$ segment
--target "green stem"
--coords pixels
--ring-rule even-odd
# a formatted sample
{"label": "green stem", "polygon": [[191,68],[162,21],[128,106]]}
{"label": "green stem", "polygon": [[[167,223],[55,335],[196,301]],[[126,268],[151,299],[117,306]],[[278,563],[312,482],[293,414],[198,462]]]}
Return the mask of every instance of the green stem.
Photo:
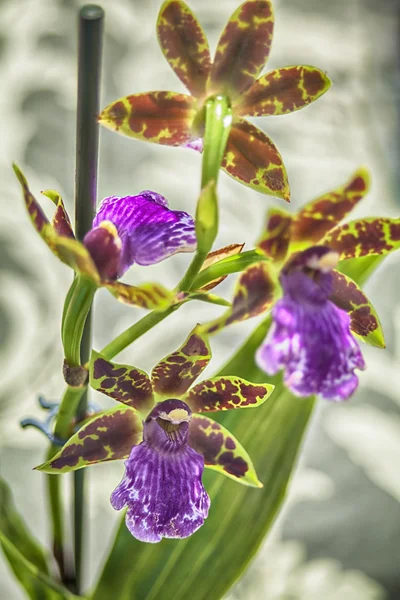
{"label": "green stem", "polygon": [[232,113],[228,100],[225,96],[217,96],[207,101],[205,107],[205,123],[204,144],[202,164],[201,193],[197,207],[196,218],[197,249],[194,257],[187,271],[178,286],[178,291],[185,291],[190,290],[196,277],[200,271],[206,257],[212,246],[218,231],[218,206],[215,188],[229,135],[232,121]]}
{"label": "green stem", "polygon": [[[62,482],[62,478],[51,476],[47,476],[47,488],[50,507],[52,528],[53,554],[59,568],[61,580],[64,584],[66,579],[65,570],[64,541],[64,529],[62,505],[60,489]],[[56,447],[52,445],[48,451],[46,461],[50,460],[57,451]]]}
{"label": "green stem", "polygon": [[101,352],[107,359],[111,359],[143,335],[153,327],[162,321],[179,307],[179,304],[159,312],[154,311],[148,314],[124,331],[101,350]]}

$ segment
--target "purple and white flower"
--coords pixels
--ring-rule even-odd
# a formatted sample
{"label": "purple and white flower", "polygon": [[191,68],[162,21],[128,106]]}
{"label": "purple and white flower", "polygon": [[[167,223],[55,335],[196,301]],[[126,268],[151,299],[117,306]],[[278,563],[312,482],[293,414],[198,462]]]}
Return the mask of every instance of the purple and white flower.
{"label": "purple and white flower", "polygon": [[157,263],[174,254],[181,252],[193,252],[196,247],[196,238],[194,220],[189,214],[183,211],[176,211],[169,209],[167,200],[163,196],[151,191],[143,191],[138,196],[110,197],[104,199],[97,212],[93,222],[93,229],[84,237],[84,244],[89,251],[102,277],[109,280],[113,280],[122,276],[130,266],[136,263],[140,265],[149,265]]}
{"label": "purple and white flower", "polygon": [[126,469],[125,476],[111,495],[111,504],[117,511],[127,505],[126,524],[132,535],[141,541],[153,543],[159,542],[163,538],[184,538],[190,536],[202,525],[207,517],[210,504],[210,499],[202,484],[202,475],[204,467],[204,458],[188,445],[188,431],[192,413],[188,405],[181,400],[169,399],[156,405],[144,422],[143,443],[133,447],[130,455],[125,463]]}
{"label": "purple and white flower", "polygon": [[365,364],[358,344],[350,331],[350,316],[329,300],[332,290],[332,270],[336,265],[339,258],[338,254],[323,246],[316,246],[297,254],[282,270],[280,280],[283,291],[283,296],[272,309],[273,322],[266,338],[256,354],[257,365],[271,376],[283,368],[285,385],[296,395],[303,396],[318,394],[327,400],[340,401],[347,399],[358,387],[358,379],[354,369],[365,369]]}

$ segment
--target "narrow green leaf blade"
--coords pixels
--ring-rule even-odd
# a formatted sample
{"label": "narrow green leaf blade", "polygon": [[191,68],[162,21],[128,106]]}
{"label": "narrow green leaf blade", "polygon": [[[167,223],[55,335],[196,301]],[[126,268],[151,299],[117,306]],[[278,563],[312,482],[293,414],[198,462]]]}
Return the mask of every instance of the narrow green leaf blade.
{"label": "narrow green leaf blade", "polygon": [[78,596],[73,595],[66,589],[53,580],[25,557],[19,550],[4,534],[0,532],[0,544],[7,559],[15,575],[31,600],[78,600]]}
{"label": "narrow green leaf blade", "polygon": [[48,573],[48,569],[45,551],[29,532],[23,520],[17,511],[13,500],[11,491],[9,487],[2,477],[0,477],[0,533],[11,542],[21,554],[43,573]]}
{"label": "narrow green leaf blade", "polygon": [[[201,272],[218,263],[227,258],[229,258],[240,254],[245,244],[232,244],[230,245],[209,253],[206,258],[204,262],[200,271]],[[209,291],[221,283],[227,277],[225,275],[210,281],[205,285],[201,287],[201,291]],[[196,289],[200,286],[197,285],[197,278],[192,288]]]}
{"label": "narrow green leaf blade", "polygon": [[211,264],[200,271],[193,284],[193,289],[207,290],[212,288],[225,279],[227,275],[243,271],[249,266],[264,259],[263,255],[258,250],[251,250],[240,254],[228,256],[221,259],[221,260]]}

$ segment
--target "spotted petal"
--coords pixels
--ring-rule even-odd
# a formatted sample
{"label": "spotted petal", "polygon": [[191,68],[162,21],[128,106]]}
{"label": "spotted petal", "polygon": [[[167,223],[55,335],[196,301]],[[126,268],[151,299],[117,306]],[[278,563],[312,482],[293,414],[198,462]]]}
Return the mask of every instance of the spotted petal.
{"label": "spotted petal", "polygon": [[55,455],[52,459],[36,468],[37,470],[49,473],[64,473],[101,462],[127,458],[133,446],[141,442],[142,434],[142,422],[136,411],[128,406],[114,408],[98,414],[89,421],[75,434],[71,437],[58,454]]}
{"label": "spotted petal", "polygon": [[220,37],[217,48],[208,87],[210,93],[220,93],[227,94],[231,99],[250,87],[257,78],[265,65],[269,55],[273,31],[274,19],[271,0],[249,0],[241,5],[232,15]]}
{"label": "spotted petal", "polygon": [[242,95],[234,102],[234,113],[238,116],[254,116],[283,115],[301,109],[317,99],[329,89],[331,83],[328,77],[319,69],[311,66],[292,66],[274,70],[261,77]]}
{"label": "spotted petal", "polygon": [[40,206],[31,192],[25,177],[18,167],[14,163],[13,168],[22,188],[25,204],[32,222],[35,228],[52,252],[63,262],[74,269],[78,273],[86,275],[96,283],[100,282],[99,275],[95,265],[87,249],[79,242],[71,237],[67,237],[58,234],[48,220]]}
{"label": "spotted petal", "polygon": [[340,254],[340,259],[342,260],[374,255],[385,255],[399,248],[400,246],[400,218],[367,218],[349,222],[332,230],[321,240],[321,244],[329,247]]}
{"label": "spotted petal", "polygon": [[178,398],[184,395],[192,384],[207,366],[211,358],[211,352],[206,335],[199,334],[197,326],[189,335],[182,346],[177,350],[163,358],[154,368],[152,372],[152,379],[154,390],[160,397],[174,397]]}
{"label": "spotted petal", "polygon": [[385,348],[385,342],[382,327],[377,313],[365,294],[351,278],[337,271],[332,271],[332,292],[329,299],[337,306],[348,313],[350,317],[350,328],[355,336],[366,343],[376,347]]}
{"label": "spotted petal", "polygon": [[204,456],[205,466],[229,477],[242,484],[254,487],[262,487],[256,473],[252,462],[246,451],[237,439],[225,428],[220,424],[203,415],[193,415],[189,428],[189,445],[200,454]]}
{"label": "spotted petal", "polygon": [[92,388],[118,401],[142,412],[148,412],[154,402],[152,386],[151,382],[147,374],[139,369],[128,365],[114,363],[109,361],[99,353],[92,351],[89,373],[89,381]]}
{"label": "spotted petal", "polygon": [[212,412],[240,408],[254,407],[263,404],[269,397],[274,389],[274,385],[264,384],[253,384],[241,378],[232,376],[218,377],[203,381],[193,387],[185,398],[185,402],[189,405],[193,412]]}
{"label": "spotted petal", "polygon": [[53,190],[46,190],[41,192],[42,194],[52,200],[56,206],[56,212],[53,218],[52,223],[54,229],[57,234],[63,236],[74,238],[75,237],[72,228],[71,222],[68,214],[66,211],[64,203],[60,194]]}
{"label": "spotted petal", "polygon": [[291,238],[291,230],[293,221],[293,217],[285,211],[277,209],[272,209],[268,212],[266,228],[261,237],[257,243],[259,250],[268,257],[275,261],[279,261],[284,259],[288,250]]}
{"label": "spotted petal", "polygon": [[143,191],[139,195],[122,197],[108,197],[104,199],[97,212],[93,222],[94,229],[109,221],[115,226],[122,244],[120,265],[117,277],[121,277],[132,264],[149,265],[157,263],[177,253],[184,252],[193,252],[196,248],[196,239],[194,219],[187,212],[171,210],[168,206],[168,201],[161,195],[151,191]]}
{"label": "spotted petal", "polygon": [[231,308],[223,315],[215,320],[200,326],[199,329],[202,333],[213,334],[225,327],[231,324],[253,317],[266,311],[272,304],[276,298],[279,292],[276,277],[270,265],[266,262],[260,262],[247,268],[240,276],[235,290]]}
{"label": "spotted petal", "polygon": [[195,97],[204,97],[206,83],[211,67],[211,59],[207,39],[195,15],[182,0],[168,0],[162,5],[157,22],[157,33],[159,42],[164,55],[171,67],[179,78]]}
{"label": "spotted petal", "polygon": [[171,146],[183,146],[198,136],[193,135],[191,131],[193,121],[196,115],[196,101],[193,97],[178,93],[163,91],[158,91],[133,95],[122,98],[108,105],[100,114],[99,121],[103,126],[127,136],[140,140]]}
{"label": "spotted petal", "polygon": [[365,195],[368,191],[370,186],[370,181],[369,172],[361,166],[344,185],[332,191],[325,194],[305,205],[302,209],[295,217],[291,230],[291,234],[292,240],[295,244],[296,249],[300,249],[312,243],[317,243],[346,216]]}
{"label": "spotted petal", "polygon": [[155,310],[160,311],[164,310],[170,306],[175,302],[175,297],[174,293],[168,290],[160,284],[156,283],[146,283],[139,286],[133,286],[119,282],[105,282],[104,285],[111,293],[115,297],[120,301],[129,305],[137,306],[151,310]]}
{"label": "spotted petal", "polygon": [[224,159],[222,165],[228,174],[242,183],[262,193],[279,197],[289,201],[290,197],[289,185],[285,168],[280,153],[270,138],[258,128],[243,119],[235,119],[228,140]]}

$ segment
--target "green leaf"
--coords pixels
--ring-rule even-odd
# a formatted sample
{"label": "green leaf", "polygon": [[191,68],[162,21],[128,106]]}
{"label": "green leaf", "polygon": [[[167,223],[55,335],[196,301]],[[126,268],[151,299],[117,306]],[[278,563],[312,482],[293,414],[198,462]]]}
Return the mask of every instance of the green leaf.
{"label": "green leaf", "polygon": [[135,367],[123,364],[119,364],[109,361],[99,353],[92,351],[91,355],[89,371],[89,381],[92,388],[124,404],[141,412],[147,413],[153,405],[154,401],[152,385],[150,379],[146,373]]}
{"label": "green leaf", "polygon": [[196,300],[217,305],[221,306],[230,307],[231,303],[227,300],[223,298],[213,294],[200,290],[196,292],[180,292],[177,296],[179,303],[186,301],[192,300]]}
{"label": "green leaf", "polygon": [[175,299],[174,293],[166,289],[163,285],[156,283],[146,283],[139,286],[134,286],[118,282],[109,282],[103,284],[111,293],[115,297],[120,301],[127,304],[157,311],[163,311],[174,303]]}
{"label": "green leaf", "polygon": [[269,398],[275,386],[266,384],[261,385],[254,384],[242,378],[232,376],[230,377],[218,377],[205,380],[191,388],[186,396],[185,401],[191,408],[193,412],[212,412],[240,408],[256,407],[264,403]]}
{"label": "green leaf", "polygon": [[399,248],[400,248],[400,218],[386,218],[382,217],[376,218],[371,217],[352,221],[336,228],[325,235],[319,244],[328,246],[333,250],[339,252],[341,260],[356,258],[373,255],[385,255]]}
{"label": "green leaf", "polygon": [[[53,580],[36,566],[36,565],[27,559],[20,551],[4,534],[0,532],[0,543],[4,553],[16,577],[27,593],[31,600],[79,600],[77,596],[72,594],[66,589]],[[80,599],[84,596],[79,596]]]}
{"label": "green leaf", "polygon": [[0,533],[12,543],[19,552],[37,568],[44,573],[48,573],[46,554],[40,545],[33,537],[27,529],[25,524],[15,507],[11,492],[9,487],[2,477],[0,477]]}
{"label": "green leaf", "polygon": [[214,470],[246,486],[261,488],[262,484],[258,478],[252,462],[247,452],[237,439],[224,427],[219,423],[212,419],[203,415],[193,415],[189,428],[189,445],[199,453],[204,456],[205,466],[209,469]]}
{"label": "green leaf", "polygon": [[200,97],[204,96],[206,84],[211,67],[211,59],[207,39],[195,15],[182,0],[167,0],[161,7],[157,22],[157,36],[164,55],[171,67],[179,78],[194,96]]}
{"label": "green leaf", "polygon": [[381,348],[385,347],[383,331],[377,313],[365,294],[357,284],[349,277],[337,271],[333,271],[333,285],[330,300],[340,308],[348,313],[350,317],[350,328],[355,336],[367,344]]}
{"label": "green leaf", "polygon": [[[240,254],[245,244],[232,244],[217,250],[209,253],[206,258],[200,270],[202,272],[217,263],[219,263],[226,258],[229,258],[234,256]],[[208,282],[206,285],[202,286],[200,291],[208,291],[212,289],[221,283],[226,278],[226,274]],[[197,284],[197,277],[192,287],[196,290],[199,286]]]}
{"label": "green leaf", "polygon": [[291,66],[274,70],[261,77],[243,94],[234,101],[234,113],[238,116],[249,116],[254,117],[287,114],[303,108],[316,100],[330,88],[331,82],[324,72],[315,67],[309,66]]}
{"label": "green leaf", "polygon": [[162,398],[178,398],[182,397],[207,366],[211,358],[211,352],[207,337],[198,333],[198,327],[195,327],[183,344],[180,348],[163,358],[154,368],[152,372],[152,379],[154,390]]}
{"label": "green leaf", "polygon": [[219,261],[208,266],[201,270],[197,276],[193,284],[193,289],[205,290],[210,289],[225,279],[230,274],[243,271],[249,266],[264,260],[264,256],[257,250],[251,250],[240,254],[225,257]]}
{"label": "green leaf", "polygon": [[127,458],[133,446],[142,442],[142,423],[137,411],[127,406],[114,408],[96,415],[72,436],[58,453],[50,460],[36,467],[37,470],[51,474],[66,473],[97,463]]}
{"label": "green leaf", "polygon": [[196,99],[186,95],[167,91],[158,91],[156,92],[142,93],[121,98],[107,106],[100,114],[99,121],[102,125],[121,134],[140,140],[171,146],[181,146],[191,141],[194,136],[192,132],[192,126],[197,112]]}

